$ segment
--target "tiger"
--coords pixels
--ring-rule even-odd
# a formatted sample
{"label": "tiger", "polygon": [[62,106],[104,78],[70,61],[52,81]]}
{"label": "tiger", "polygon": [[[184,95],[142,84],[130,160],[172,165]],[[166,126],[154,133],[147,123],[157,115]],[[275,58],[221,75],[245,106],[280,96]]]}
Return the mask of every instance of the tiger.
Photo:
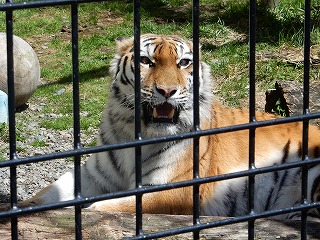
{"label": "tiger", "polygon": [[[193,42],[182,37],[173,35],[142,34],[140,38],[140,55],[141,115],[139,119],[141,123],[141,139],[149,139],[194,131],[194,121]],[[98,146],[127,142],[135,140],[135,115],[134,38],[121,38],[116,39],[117,52],[110,63],[110,93],[103,113],[97,141]],[[84,198],[103,194],[135,189],[135,147],[94,153],[81,167],[81,193]],[[187,138],[141,146],[142,186],[146,187],[179,182],[193,179],[193,138]],[[249,148],[249,129],[202,136],[199,139],[199,170],[200,178],[216,176],[248,170]],[[260,127],[255,130],[254,167],[259,168],[301,161],[302,157],[302,133],[303,127],[301,121]],[[289,169],[275,171],[256,175],[254,185],[254,212],[258,213],[301,205],[301,187],[302,169],[298,167]],[[238,178],[206,183],[199,185],[199,206],[201,215],[228,216],[241,216],[249,213],[248,206],[248,188],[249,181],[247,176]],[[245,109],[225,106],[214,94],[214,80],[209,65],[202,61],[200,55],[199,68],[199,126],[202,130],[219,128],[248,123],[250,113]],[[193,188],[188,186],[161,191],[143,194],[142,201],[142,213],[171,214],[193,214]],[[47,204],[74,199],[74,169],[63,174],[57,181],[42,190],[23,204]],[[136,212],[136,200],[135,195],[121,198],[98,201],[87,206],[90,210],[115,212]],[[307,199],[310,203],[320,201],[320,165],[314,164],[308,167],[308,180]],[[320,131],[318,126],[309,124],[308,147],[310,161],[320,156]],[[268,113],[256,112],[257,121],[273,120],[280,117]],[[299,213],[291,212],[275,216],[280,219],[295,219]],[[315,208],[309,211],[311,216],[319,216],[320,209]]]}

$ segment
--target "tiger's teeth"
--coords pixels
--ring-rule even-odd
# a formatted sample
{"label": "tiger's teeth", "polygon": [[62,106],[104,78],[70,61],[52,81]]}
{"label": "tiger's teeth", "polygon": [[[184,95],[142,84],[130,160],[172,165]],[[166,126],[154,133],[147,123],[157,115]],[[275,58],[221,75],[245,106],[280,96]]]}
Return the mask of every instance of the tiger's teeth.
{"label": "tiger's teeth", "polygon": [[168,114],[168,118],[171,119],[173,118],[174,114],[174,109],[172,109],[172,111]]}
{"label": "tiger's teeth", "polygon": [[153,121],[158,122],[164,123],[166,122],[171,123],[174,121],[176,112],[175,111],[174,106],[166,102],[164,103],[153,107],[151,112],[149,111],[149,115],[151,113],[152,117]]}
{"label": "tiger's teeth", "polygon": [[158,114],[156,108],[153,108],[153,116],[154,118],[158,118]]}
{"label": "tiger's teeth", "polygon": [[157,108],[153,108],[153,118],[163,118],[172,119],[174,116],[175,110],[173,109],[168,113],[165,115],[159,115],[159,114],[156,109]]}

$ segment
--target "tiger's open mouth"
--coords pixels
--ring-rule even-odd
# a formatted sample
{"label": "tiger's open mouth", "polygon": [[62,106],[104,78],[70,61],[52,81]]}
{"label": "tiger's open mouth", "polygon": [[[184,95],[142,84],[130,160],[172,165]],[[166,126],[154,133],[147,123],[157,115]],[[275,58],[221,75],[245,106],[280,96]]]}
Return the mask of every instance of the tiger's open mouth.
{"label": "tiger's open mouth", "polygon": [[147,104],[144,104],[143,106],[144,120],[146,125],[151,122],[156,123],[171,123],[175,124],[178,122],[179,112],[172,104],[166,102],[164,103],[159,105],[151,106]]}

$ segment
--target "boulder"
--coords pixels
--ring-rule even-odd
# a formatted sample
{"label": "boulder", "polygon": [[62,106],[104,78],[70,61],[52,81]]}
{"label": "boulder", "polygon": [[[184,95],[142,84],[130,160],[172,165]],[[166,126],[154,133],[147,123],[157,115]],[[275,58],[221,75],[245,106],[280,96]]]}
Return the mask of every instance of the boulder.
{"label": "boulder", "polygon": [[[32,95],[36,89],[40,82],[40,66],[38,58],[36,54],[30,45],[25,41],[17,36],[13,36],[13,43],[14,65],[15,97],[16,107],[23,106]],[[6,33],[0,33],[0,90],[8,93],[7,80],[7,54]]]}

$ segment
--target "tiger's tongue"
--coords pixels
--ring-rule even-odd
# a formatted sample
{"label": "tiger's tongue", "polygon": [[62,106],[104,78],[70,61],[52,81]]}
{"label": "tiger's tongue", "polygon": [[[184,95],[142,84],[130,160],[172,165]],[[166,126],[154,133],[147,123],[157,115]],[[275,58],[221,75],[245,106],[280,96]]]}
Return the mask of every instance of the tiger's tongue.
{"label": "tiger's tongue", "polygon": [[166,102],[162,104],[157,106],[153,109],[153,118],[157,119],[159,118],[168,119],[172,119],[174,115],[174,109],[172,105]]}

